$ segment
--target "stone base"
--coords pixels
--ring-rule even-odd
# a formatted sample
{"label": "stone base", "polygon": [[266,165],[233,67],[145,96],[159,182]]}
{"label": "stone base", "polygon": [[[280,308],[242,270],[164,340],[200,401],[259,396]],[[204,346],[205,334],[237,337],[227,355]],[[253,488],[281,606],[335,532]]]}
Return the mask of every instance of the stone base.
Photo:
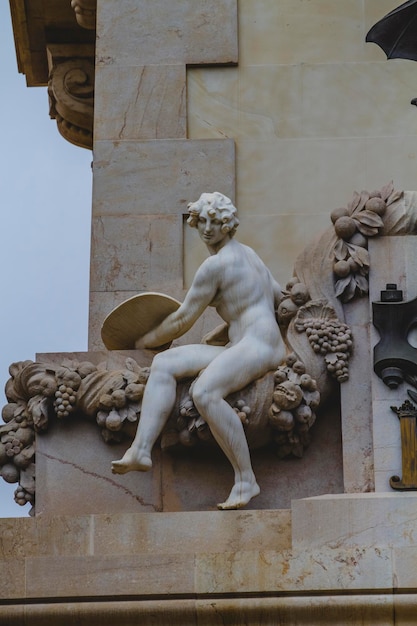
{"label": "stone base", "polygon": [[[362,496],[327,496],[293,502],[293,528],[290,510],[122,514],[0,519],[1,552],[0,623],[9,626],[68,625],[68,615],[80,626],[97,626],[113,622],[121,626],[139,624],[197,626],[224,624],[259,626],[332,624],[338,626],[412,626],[417,612],[417,596],[409,592],[417,586],[416,563],[417,551],[412,522],[417,506],[417,496],[410,494],[404,496],[366,494]],[[378,531],[371,530],[378,521]]]}

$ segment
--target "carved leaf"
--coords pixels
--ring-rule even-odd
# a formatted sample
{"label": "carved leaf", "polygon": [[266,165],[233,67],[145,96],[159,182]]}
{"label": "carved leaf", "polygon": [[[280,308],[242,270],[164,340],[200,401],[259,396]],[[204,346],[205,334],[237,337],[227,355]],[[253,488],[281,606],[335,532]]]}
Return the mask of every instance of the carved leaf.
{"label": "carved leaf", "polygon": [[121,420],[125,420],[128,416],[128,409],[127,407],[123,407],[119,409],[118,410],[119,415],[121,419]]}
{"label": "carved leaf", "polygon": [[32,416],[35,429],[36,431],[46,430],[48,423],[48,398],[44,398],[38,395],[29,399],[28,404],[28,410]]}
{"label": "carved leaf", "polygon": [[20,472],[20,484],[24,489],[30,493],[35,493],[35,466],[33,462],[28,468]]}
{"label": "carved leaf", "polygon": [[126,382],[128,384],[137,382],[137,373],[136,373],[133,371],[128,370],[124,370],[123,373],[123,378]]}
{"label": "carved leaf", "polygon": [[127,409],[127,417],[128,421],[133,422],[137,421],[137,415],[135,410],[132,405],[129,405]]}
{"label": "carved leaf", "polygon": [[352,277],[353,276],[349,275],[345,277],[338,280],[335,284],[335,293],[336,297],[341,297],[350,284]]}
{"label": "carved leaf", "polygon": [[364,235],[370,237],[368,236],[373,236],[377,235],[379,231],[377,227],[372,227],[365,225],[361,223],[357,223],[358,230]]}
{"label": "carved leaf", "polygon": [[359,275],[355,275],[355,281],[360,294],[362,296],[367,294],[369,290],[368,282],[366,278],[363,276]]}
{"label": "carved leaf", "polygon": [[383,227],[383,222],[380,216],[376,213],[372,211],[368,210],[364,210],[354,216],[354,220],[364,225],[372,227]]}
{"label": "carved leaf", "polygon": [[354,298],[356,291],[356,286],[357,288],[355,277],[351,276],[349,283],[345,289],[342,296],[342,301],[344,302],[348,302]]}
{"label": "carved leaf", "polygon": [[349,203],[347,207],[350,214],[354,213],[357,208],[359,204],[361,199],[361,195],[357,192],[355,191],[352,199]]}
{"label": "carved leaf", "polygon": [[127,357],[125,364],[126,364],[126,368],[132,372],[139,374],[141,369],[139,365],[137,363],[133,358],[129,357],[128,359]]}
{"label": "carved leaf", "polygon": [[353,260],[361,266],[370,267],[370,261],[369,252],[364,248],[360,246],[357,246],[353,244],[347,244],[348,249]]}
{"label": "carved leaf", "polygon": [[381,188],[381,195],[382,199],[386,201],[391,195],[393,193],[394,189],[393,181],[391,180],[388,184]]}
{"label": "carved leaf", "polygon": [[387,206],[391,205],[392,204],[400,199],[404,196],[404,192],[402,191],[395,191],[397,192],[393,192],[389,198],[386,201]]}
{"label": "carved leaf", "polygon": [[347,256],[348,252],[348,249],[346,243],[341,239],[339,239],[335,245],[334,250],[334,255],[337,260],[345,260]]}
{"label": "carved leaf", "polygon": [[358,203],[354,209],[353,209],[351,215],[356,214],[360,212],[364,209],[366,203],[369,199],[369,192],[365,191],[362,191],[359,196],[359,200]]}

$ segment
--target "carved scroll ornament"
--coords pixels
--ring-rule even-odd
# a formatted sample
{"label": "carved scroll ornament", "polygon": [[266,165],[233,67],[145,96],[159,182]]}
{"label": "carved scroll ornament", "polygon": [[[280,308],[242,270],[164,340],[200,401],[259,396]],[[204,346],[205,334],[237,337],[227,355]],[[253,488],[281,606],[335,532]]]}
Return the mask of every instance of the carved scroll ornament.
{"label": "carved scroll ornament", "polygon": [[77,21],[80,26],[86,29],[94,30],[96,26],[96,20],[97,0],[71,0],[71,6],[74,10]]}
{"label": "carved scroll ornament", "polygon": [[58,129],[62,136],[75,145],[92,150],[93,140],[94,90],[94,60],[85,58],[73,58],[55,64],[51,71],[48,86],[48,92],[50,104],[50,116],[57,121]]}

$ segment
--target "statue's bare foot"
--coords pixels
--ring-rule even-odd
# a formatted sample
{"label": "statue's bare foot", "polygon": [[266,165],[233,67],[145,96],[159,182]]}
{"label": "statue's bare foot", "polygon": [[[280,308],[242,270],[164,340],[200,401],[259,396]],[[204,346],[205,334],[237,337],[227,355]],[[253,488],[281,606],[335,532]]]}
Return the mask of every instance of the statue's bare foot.
{"label": "statue's bare foot", "polygon": [[118,460],[112,462],[112,473],[123,474],[132,471],[149,471],[152,467],[151,457],[142,451],[136,451],[131,448],[129,448],[124,455],[122,459]]}
{"label": "statue's bare foot", "polygon": [[222,510],[237,509],[244,507],[251,499],[260,493],[260,489],[256,481],[250,482],[245,482],[243,481],[235,483],[226,501],[217,505],[218,508]]}

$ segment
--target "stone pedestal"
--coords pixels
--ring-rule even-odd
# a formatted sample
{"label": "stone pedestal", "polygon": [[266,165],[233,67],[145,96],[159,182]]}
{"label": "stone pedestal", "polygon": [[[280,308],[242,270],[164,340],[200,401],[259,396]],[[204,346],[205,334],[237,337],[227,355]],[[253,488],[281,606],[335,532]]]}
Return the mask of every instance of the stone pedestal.
{"label": "stone pedestal", "polygon": [[[103,513],[114,514],[119,512],[192,511],[216,510],[216,504],[225,498],[233,482],[233,474],[231,466],[216,444],[163,452],[157,444],[154,449],[152,472],[133,472],[123,475],[111,474],[111,461],[122,457],[129,443],[129,438],[121,443],[105,444],[95,420],[70,416],[62,420],[53,420],[47,432],[38,434],[36,440],[36,480],[37,488],[36,515],[62,515]],[[289,509],[292,499],[327,493],[339,493],[343,491],[340,423],[339,413],[328,408],[319,419],[312,432],[313,442],[301,458],[279,459],[269,446],[251,452],[254,470],[261,488],[261,494],[249,504],[248,509]],[[128,356],[145,366],[149,363],[149,354],[141,351],[106,351],[93,353],[40,354],[37,361],[41,363],[61,364],[64,359],[106,364],[109,369],[124,369]],[[137,426],[133,424],[132,435]]]}
{"label": "stone pedestal", "polygon": [[416,549],[413,523],[416,513],[416,496],[365,494],[318,497],[293,502],[292,510],[122,514],[71,516],[41,516],[35,519],[0,520],[1,538],[2,597],[8,597],[8,603],[0,603],[0,623],[10,626],[66,625],[70,616],[81,626],[98,626],[112,619],[122,626],[141,622],[164,626],[177,623],[183,626],[223,623],[273,626],[278,623],[308,626],[329,623],[339,626],[410,626],[414,623],[417,606],[416,596],[409,591],[417,585],[415,570]]}

